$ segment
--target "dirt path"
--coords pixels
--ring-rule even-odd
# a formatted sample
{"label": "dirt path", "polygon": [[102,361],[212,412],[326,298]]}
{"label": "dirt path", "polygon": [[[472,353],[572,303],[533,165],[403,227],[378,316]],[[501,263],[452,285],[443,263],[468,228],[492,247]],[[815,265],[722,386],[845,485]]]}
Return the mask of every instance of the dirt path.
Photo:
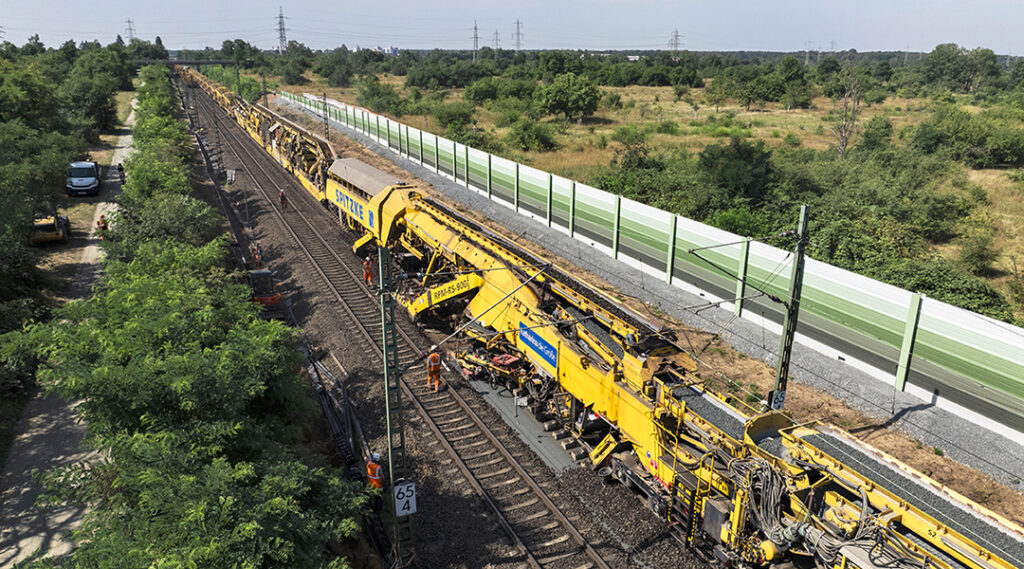
{"label": "dirt path", "polygon": [[[66,533],[80,527],[87,508],[67,504],[44,508],[33,505],[42,490],[34,477],[34,473],[72,462],[95,459],[98,455],[81,447],[85,427],[75,418],[74,404],[69,404],[56,395],[39,392],[27,404],[18,423],[17,432],[0,479],[0,569],[13,567],[38,552],[45,556],[63,555],[71,551],[73,545],[65,539]],[[67,293],[69,299],[87,298],[101,271],[99,237],[95,234],[96,220],[114,207],[113,200],[121,191],[121,185],[116,173],[109,169],[106,177],[102,194],[104,200],[98,203],[85,239],[79,246],[81,250],[77,258],[75,275]],[[120,163],[127,157],[131,146],[131,134],[124,134],[119,137],[113,153],[112,164]],[[134,111],[126,120],[127,128],[134,124]]]}

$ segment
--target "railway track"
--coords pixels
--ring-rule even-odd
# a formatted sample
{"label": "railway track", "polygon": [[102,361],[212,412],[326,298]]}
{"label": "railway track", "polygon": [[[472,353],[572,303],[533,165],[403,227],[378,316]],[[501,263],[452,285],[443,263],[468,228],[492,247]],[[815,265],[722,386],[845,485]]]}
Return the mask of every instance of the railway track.
{"label": "railway track", "polygon": [[[483,404],[467,401],[453,388],[434,393],[418,382],[402,381],[403,393],[416,409],[472,487],[491,509],[530,567],[536,568],[610,569],[608,565],[553,500],[518,457],[507,449],[478,411]],[[208,96],[196,89],[194,99],[208,123],[219,130],[228,150],[243,167],[266,204],[308,259],[313,270],[338,302],[352,325],[353,337],[359,337],[378,362],[384,361],[380,345],[381,327],[377,297],[362,283],[360,261],[347,252],[340,253],[337,237],[323,234],[324,210],[294,179],[231,120],[227,119]],[[413,338],[418,333],[405,330],[412,324],[398,320],[399,362],[405,370],[421,368],[425,352]],[[274,197],[274,189],[291,187],[289,209],[283,213]],[[334,231],[342,228],[339,223],[326,226]]]}

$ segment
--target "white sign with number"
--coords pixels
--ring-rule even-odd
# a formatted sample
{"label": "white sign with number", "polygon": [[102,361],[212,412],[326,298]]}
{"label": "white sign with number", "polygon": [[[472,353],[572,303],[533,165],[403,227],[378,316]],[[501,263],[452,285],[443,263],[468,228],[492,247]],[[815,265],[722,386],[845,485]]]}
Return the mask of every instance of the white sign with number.
{"label": "white sign with number", "polygon": [[411,481],[399,481],[394,488],[394,498],[396,517],[406,516],[415,513],[417,508],[415,489],[415,483]]}

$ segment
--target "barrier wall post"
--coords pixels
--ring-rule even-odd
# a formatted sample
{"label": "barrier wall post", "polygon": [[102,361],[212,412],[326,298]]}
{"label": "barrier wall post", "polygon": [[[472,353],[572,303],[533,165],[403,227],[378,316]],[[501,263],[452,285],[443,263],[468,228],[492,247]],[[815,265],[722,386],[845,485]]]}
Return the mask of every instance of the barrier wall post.
{"label": "barrier wall post", "polygon": [[376,119],[375,120],[376,126],[374,135],[378,144],[381,140],[380,133],[380,115],[375,115]]}
{"label": "barrier wall post", "polygon": [[458,180],[457,173],[457,142],[452,141],[452,158],[453,156],[452,169],[453,181],[457,184]]}
{"label": "barrier wall post", "polygon": [[422,167],[424,163],[423,160],[423,131],[419,129],[419,147],[418,154],[420,166]]}
{"label": "barrier wall post", "polygon": [[568,228],[570,237],[574,236],[575,198],[576,192],[576,182],[571,180],[569,203],[569,211]]}
{"label": "barrier wall post", "polygon": [[549,228],[552,222],[552,212],[553,190],[553,174],[549,173],[548,176],[547,199],[546,214],[546,221]]}
{"label": "barrier wall post", "polygon": [[619,235],[620,229],[621,207],[621,196],[616,194],[615,199],[614,214],[613,239],[612,247],[613,253],[613,258],[617,259],[619,248]]}
{"label": "barrier wall post", "polygon": [[923,295],[919,293],[912,293],[907,318],[899,360],[895,380],[895,387],[901,391],[905,391],[906,382],[909,372],[912,353],[920,316],[920,311]]}
{"label": "barrier wall post", "polygon": [[391,143],[390,118],[385,118],[386,138],[386,145],[389,150],[391,149],[390,143]]}
{"label": "barrier wall post", "polygon": [[737,274],[737,283],[735,296],[734,311],[735,316],[740,317],[742,316],[745,292],[745,285],[746,273],[748,264],[750,240],[744,240],[741,245],[741,249],[739,257],[739,264]]}
{"label": "barrier wall post", "polygon": [[492,199],[492,155],[488,152],[487,157],[486,189],[488,199]]}
{"label": "barrier wall post", "polygon": [[519,163],[515,161],[514,176],[514,203],[515,211],[519,212]]}
{"label": "barrier wall post", "polygon": [[678,216],[672,213],[672,219],[667,250],[666,267],[666,283],[671,284],[674,271],[675,255],[675,251],[677,231]]}
{"label": "barrier wall post", "polygon": [[435,173],[439,173],[439,137],[435,134],[434,155],[434,163]]}
{"label": "barrier wall post", "polygon": [[465,185],[468,190],[471,186],[470,181],[470,173],[469,150],[469,145],[464,145],[465,171]]}

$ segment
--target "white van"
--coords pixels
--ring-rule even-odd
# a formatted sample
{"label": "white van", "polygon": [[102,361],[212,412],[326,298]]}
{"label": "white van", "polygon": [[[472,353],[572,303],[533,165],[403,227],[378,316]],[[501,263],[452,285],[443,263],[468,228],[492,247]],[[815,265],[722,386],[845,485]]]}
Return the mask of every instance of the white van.
{"label": "white van", "polygon": [[86,161],[80,162],[72,162],[67,172],[66,189],[69,196],[86,195],[96,195],[100,192],[101,186],[101,170],[99,166],[96,162]]}

